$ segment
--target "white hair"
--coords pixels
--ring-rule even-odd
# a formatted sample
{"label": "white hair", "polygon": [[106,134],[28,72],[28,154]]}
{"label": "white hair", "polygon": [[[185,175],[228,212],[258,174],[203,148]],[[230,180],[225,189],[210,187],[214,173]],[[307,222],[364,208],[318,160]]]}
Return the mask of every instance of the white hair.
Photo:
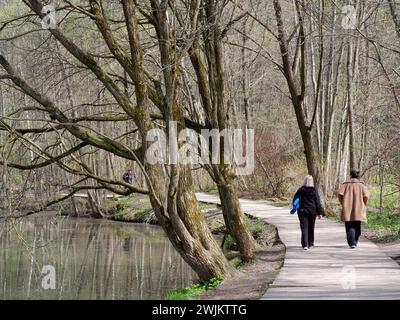
{"label": "white hair", "polygon": [[314,181],[313,176],[309,175],[307,175],[304,180],[304,186],[309,187],[314,187]]}

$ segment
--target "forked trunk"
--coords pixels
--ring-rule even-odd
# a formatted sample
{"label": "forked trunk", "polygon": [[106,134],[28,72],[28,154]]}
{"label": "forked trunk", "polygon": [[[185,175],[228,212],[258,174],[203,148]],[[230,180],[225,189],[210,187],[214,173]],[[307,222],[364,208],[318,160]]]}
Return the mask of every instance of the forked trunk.
{"label": "forked trunk", "polygon": [[228,277],[234,273],[234,269],[224,255],[220,247],[214,238],[208,226],[205,218],[198,205],[193,186],[191,173],[189,168],[181,168],[178,190],[177,203],[178,213],[188,231],[193,239],[192,254],[186,254],[187,258],[185,259],[191,266],[201,279],[209,279],[219,275],[224,275]]}

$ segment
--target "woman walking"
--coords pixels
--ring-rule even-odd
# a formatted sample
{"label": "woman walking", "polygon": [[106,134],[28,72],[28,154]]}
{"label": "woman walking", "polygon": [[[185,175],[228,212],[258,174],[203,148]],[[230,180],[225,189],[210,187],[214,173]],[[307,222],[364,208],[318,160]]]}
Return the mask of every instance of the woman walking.
{"label": "woman walking", "polygon": [[314,234],[315,222],[317,215],[320,219],[320,216],[325,214],[322,206],[320,200],[318,193],[314,186],[314,180],[311,175],[307,175],[304,180],[304,185],[295,193],[294,200],[297,198],[299,199],[298,217],[300,222],[301,234],[301,243],[304,250],[307,250],[314,247]]}
{"label": "woman walking", "polygon": [[351,179],[343,184],[339,190],[338,195],[339,200],[342,205],[341,219],[345,224],[347,240],[349,246],[353,249],[357,247],[361,233],[361,222],[368,222],[366,207],[370,193],[364,183],[360,179],[360,171],[353,169],[351,172]]}

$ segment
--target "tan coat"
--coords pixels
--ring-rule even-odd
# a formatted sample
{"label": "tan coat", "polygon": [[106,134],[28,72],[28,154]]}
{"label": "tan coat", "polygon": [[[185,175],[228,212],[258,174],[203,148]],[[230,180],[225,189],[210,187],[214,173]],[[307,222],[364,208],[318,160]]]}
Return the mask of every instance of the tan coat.
{"label": "tan coat", "polygon": [[369,197],[369,193],[367,188],[363,182],[357,179],[352,179],[344,183],[341,187],[338,192],[338,198],[342,205],[341,221],[360,221],[367,222],[367,218],[366,205]]}

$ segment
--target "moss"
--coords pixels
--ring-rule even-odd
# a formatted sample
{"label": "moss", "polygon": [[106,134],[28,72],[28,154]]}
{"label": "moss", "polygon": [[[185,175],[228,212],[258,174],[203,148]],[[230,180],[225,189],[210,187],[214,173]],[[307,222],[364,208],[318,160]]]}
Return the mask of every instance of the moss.
{"label": "moss", "polygon": [[144,120],[146,117],[146,112],[140,107],[136,107],[133,109],[133,113],[136,119],[139,120]]}

